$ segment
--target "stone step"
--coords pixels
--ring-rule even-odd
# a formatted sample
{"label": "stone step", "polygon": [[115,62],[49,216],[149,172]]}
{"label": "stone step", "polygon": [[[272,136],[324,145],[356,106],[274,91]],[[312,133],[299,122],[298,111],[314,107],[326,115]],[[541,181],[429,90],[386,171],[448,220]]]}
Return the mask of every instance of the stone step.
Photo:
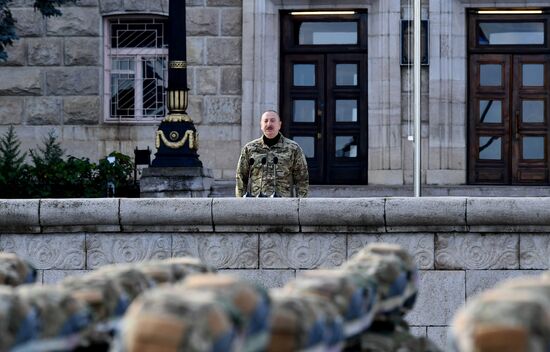
{"label": "stone step", "polygon": [[[482,197],[550,197],[550,186],[517,186],[513,185],[507,186],[473,185],[422,185],[421,190],[423,196],[459,196]],[[310,185],[310,197],[345,198],[378,197],[413,196],[414,192],[413,185],[400,185],[396,186],[380,185]],[[235,190],[235,182],[230,180],[215,180],[212,186],[212,191],[210,197],[233,197]]]}

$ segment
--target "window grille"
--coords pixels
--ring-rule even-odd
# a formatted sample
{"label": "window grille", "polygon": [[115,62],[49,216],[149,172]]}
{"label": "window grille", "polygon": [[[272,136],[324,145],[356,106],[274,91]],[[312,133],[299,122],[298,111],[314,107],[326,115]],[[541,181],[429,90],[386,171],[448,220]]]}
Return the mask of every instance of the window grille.
{"label": "window grille", "polygon": [[166,33],[167,20],[159,18],[108,18],[105,24],[105,97],[104,102],[107,121],[131,122],[152,121],[162,120],[166,112],[166,93],[168,81],[167,74],[168,51]]}

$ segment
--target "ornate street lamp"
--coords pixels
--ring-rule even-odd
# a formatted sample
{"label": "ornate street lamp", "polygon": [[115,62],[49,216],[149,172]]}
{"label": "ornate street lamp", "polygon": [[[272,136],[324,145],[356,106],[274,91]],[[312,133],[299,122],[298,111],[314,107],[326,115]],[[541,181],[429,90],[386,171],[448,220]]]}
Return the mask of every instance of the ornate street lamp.
{"label": "ornate street lamp", "polygon": [[185,0],[170,0],[169,5],[168,36],[169,40],[168,45],[169,49],[168,58],[168,113],[157,129],[155,143],[158,150],[152,163],[152,167],[202,167],[202,163],[199,159],[197,154],[198,144],[198,135],[192,120],[187,114],[188,98],[186,49],[186,7]]}

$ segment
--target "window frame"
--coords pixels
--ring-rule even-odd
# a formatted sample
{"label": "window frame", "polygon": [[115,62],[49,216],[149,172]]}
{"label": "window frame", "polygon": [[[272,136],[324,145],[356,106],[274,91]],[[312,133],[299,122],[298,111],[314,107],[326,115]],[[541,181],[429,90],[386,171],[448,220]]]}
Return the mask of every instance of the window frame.
{"label": "window frame", "polygon": [[[114,22],[121,20],[143,20],[147,21],[152,20],[165,20],[163,34],[166,38],[167,32],[167,17],[156,15],[144,15],[140,16],[105,16],[103,19],[103,56],[104,60],[103,71],[104,80],[103,107],[104,123],[141,124],[156,124],[165,118],[167,111],[168,69],[168,50],[167,41],[161,48],[150,48],[146,47],[138,48],[112,48],[112,44],[111,27]],[[113,72],[118,72],[113,69],[112,61],[114,57],[128,57],[133,59],[135,63],[133,70],[120,70],[119,73],[134,73],[134,114],[129,117],[112,115],[112,92],[111,92]],[[160,57],[164,58],[166,64],[163,71],[164,81],[163,99],[164,113],[161,115],[148,116],[143,113],[143,87],[142,83],[145,78],[143,73],[142,64],[144,58],[153,58]]]}

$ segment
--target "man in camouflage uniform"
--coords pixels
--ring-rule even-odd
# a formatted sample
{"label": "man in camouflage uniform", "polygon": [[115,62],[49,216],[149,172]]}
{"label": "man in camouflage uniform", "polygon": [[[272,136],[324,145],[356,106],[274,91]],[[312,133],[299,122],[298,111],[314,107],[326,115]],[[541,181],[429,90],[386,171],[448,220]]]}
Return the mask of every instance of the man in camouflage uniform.
{"label": "man in camouflage uniform", "polygon": [[[297,143],[285,137],[279,132],[281,127],[281,119],[277,112],[269,110],[264,113],[261,118],[261,128],[263,136],[248,143],[242,149],[236,172],[236,197],[242,197],[246,192],[250,181],[250,196],[273,196],[290,197],[294,195],[298,197],[307,197],[309,186],[309,178],[307,164],[303,151]],[[292,193],[295,186],[296,192]]]}

